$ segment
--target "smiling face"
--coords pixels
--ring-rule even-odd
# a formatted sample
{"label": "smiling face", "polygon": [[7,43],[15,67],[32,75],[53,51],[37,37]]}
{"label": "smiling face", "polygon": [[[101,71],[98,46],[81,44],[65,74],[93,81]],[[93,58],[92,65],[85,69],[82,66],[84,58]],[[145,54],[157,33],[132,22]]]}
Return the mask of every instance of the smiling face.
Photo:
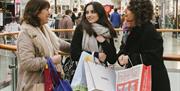
{"label": "smiling face", "polygon": [[40,24],[42,25],[48,23],[48,19],[50,15],[50,13],[49,8],[44,8],[46,9],[42,9],[38,15],[38,16],[40,19]]}
{"label": "smiling face", "polygon": [[95,12],[92,5],[91,5],[87,6],[85,13],[86,17],[86,19],[87,19],[89,23],[93,23],[97,22],[99,18],[98,13]]}
{"label": "smiling face", "polygon": [[134,27],[135,25],[135,19],[134,15],[130,10],[126,9],[125,20],[128,28],[129,27]]}

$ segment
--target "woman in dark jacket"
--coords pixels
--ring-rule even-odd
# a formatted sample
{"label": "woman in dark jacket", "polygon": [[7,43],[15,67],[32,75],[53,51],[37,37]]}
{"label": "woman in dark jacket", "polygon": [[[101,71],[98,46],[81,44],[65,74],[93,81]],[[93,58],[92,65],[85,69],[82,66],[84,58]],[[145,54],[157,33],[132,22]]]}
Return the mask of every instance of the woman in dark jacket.
{"label": "woman in dark jacket", "polygon": [[126,17],[125,21],[128,28],[127,32],[126,30],[123,37],[122,44],[120,47],[120,51],[118,53],[118,62],[120,65],[124,65],[127,64],[126,67],[128,68],[132,66],[129,61],[128,58],[130,58],[132,62],[133,65],[141,64],[140,56],[141,54],[142,58],[143,64],[147,65],[151,65],[152,69],[152,91],[170,91],[170,84],[166,68],[163,61],[163,40],[159,33],[156,30],[154,26],[150,21],[152,19],[153,13],[153,8],[152,4],[150,0],[130,0],[129,4],[126,11]]}
{"label": "woman in dark jacket", "polygon": [[76,28],[74,34],[71,45],[71,55],[73,60],[78,61],[79,61],[80,56],[82,51],[86,51],[90,53],[95,52],[94,55],[94,56],[98,58],[101,63],[105,63],[107,66],[107,63],[114,64],[116,61],[116,50],[114,45],[113,38],[114,36],[115,38],[116,34],[107,17],[105,11],[103,7],[100,3],[96,2],[90,2],[85,6],[84,11],[81,22],[80,23]]}

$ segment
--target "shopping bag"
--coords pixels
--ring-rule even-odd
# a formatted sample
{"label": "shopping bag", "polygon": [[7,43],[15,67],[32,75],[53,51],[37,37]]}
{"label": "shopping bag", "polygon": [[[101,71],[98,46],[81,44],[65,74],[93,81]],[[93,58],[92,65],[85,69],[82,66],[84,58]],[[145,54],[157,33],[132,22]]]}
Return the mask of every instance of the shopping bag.
{"label": "shopping bag", "polygon": [[31,91],[45,91],[44,88],[44,83],[38,83],[33,85],[33,90]]}
{"label": "shopping bag", "polygon": [[63,68],[65,75],[64,79],[70,80],[68,81],[71,83],[73,77],[77,66],[76,61],[73,61],[71,57],[69,56],[70,57],[66,57],[65,62],[62,63],[63,67]]}
{"label": "shopping bag", "polygon": [[[53,91],[53,86],[51,76],[49,68],[48,70],[48,65],[46,65],[43,71],[44,83],[38,83],[33,85],[33,91]],[[41,75],[42,75],[42,74],[41,73]]]}
{"label": "shopping bag", "polygon": [[101,65],[96,65],[94,64],[93,66],[89,67],[89,63],[86,62],[94,63],[94,58],[97,60],[96,58],[91,55],[90,54],[86,52],[82,52],[80,58],[80,59],[75,72],[71,85],[73,89],[73,91],[93,91],[97,90],[110,91],[115,91],[115,70],[111,68],[105,67]]}
{"label": "shopping bag", "polygon": [[47,58],[48,61],[47,61],[49,69],[50,69],[51,75],[53,81],[53,85],[54,85],[53,91],[72,91],[72,89],[68,81],[62,79],[58,73],[53,63],[52,62],[51,58]]}
{"label": "shopping bag", "polygon": [[87,53],[86,53],[84,57],[84,62],[85,60],[84,64],[86,77],[88,79],[86,79],[87,81],[88,91],[115,91],[116,81],[115,83],[116,79],[116,75],[115,71],[113,67],[106,67],[103,65],[95,63],[96,61],[97,63],[98,59],[94,57],[94,56]]}
{"label": "shopping bag", "polygon": [[116,91],[151,91],[151,66],[146,66],[142,64],[138,65],[137,65],[127,69],[117,71],[116,78]]}
{"label": "shopping bag", "polygon": [[47,63],[44,69],[44,82],[45,90],[42,91],[53,91],[53,85],[51,76],[50,71],[48,68],[48,67]]}
{"label": "shopping bag", "polygon": [[85,72],[84,65],[84,56],[86,56],[86,52],[82,52],[78,63],[77,66],[77,67],[74,74],[71,84],[71,86],[73,89],[73,91],[87,91],[87,85]]}

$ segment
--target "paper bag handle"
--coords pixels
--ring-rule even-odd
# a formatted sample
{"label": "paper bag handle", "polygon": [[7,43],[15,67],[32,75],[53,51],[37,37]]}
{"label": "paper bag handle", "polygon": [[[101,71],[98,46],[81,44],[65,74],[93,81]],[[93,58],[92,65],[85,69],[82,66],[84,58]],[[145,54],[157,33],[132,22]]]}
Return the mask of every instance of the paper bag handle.
{"label": "paper bag handle", "polygon": [[[128,59],[131,65],[132,66],[133,66],[132,62],[129,56],[128,55]],[[140,59],[142,64],[143,64],[143,61],[141,53],[140,55]]]}

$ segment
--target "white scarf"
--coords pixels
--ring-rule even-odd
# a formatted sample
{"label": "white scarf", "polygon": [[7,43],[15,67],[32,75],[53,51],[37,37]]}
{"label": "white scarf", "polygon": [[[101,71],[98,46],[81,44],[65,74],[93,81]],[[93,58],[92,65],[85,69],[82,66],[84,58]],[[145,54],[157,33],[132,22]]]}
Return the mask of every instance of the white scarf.
{"label": "white scarf", "polygon": [[[82,46],[83,51],[84,50],[87,50],[93,52],[93,51],[98,52],[102,52],[103,51],[101,46],[100,44],[98,48],[98,43],[95,37],[96,36],[91,35],[93,36],[89,36],[89,35],[84,29],[83,33]],[[109,30],[109,29],[99,24],[92,24],[94,31],[94,33],[95,31],[97,35],[101,35],[105,37],[106,39],[111,37]]]}

